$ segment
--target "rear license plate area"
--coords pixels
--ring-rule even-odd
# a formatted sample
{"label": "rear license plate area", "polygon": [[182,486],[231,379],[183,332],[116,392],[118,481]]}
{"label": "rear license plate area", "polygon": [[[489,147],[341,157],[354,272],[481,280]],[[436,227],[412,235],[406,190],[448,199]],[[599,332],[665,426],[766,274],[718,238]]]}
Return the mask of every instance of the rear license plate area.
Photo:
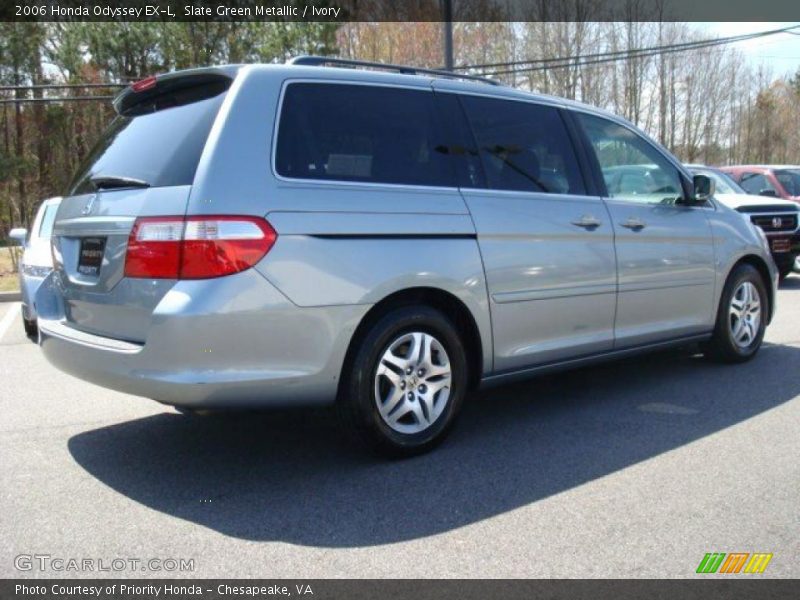
{"label": "rear license plate area", "polygon": [[791,248],[791,243],[789,239],[772,239],[771,242],[771,248],[773,252],[778,253],[782,253],[789,252]]}
{"label": "rear license plate area", "polygon": [[84,275],[91,276],[98,276],[100,271],[105,248],[106,238],[102,237],[81,238],[78,265],[78,272]]}

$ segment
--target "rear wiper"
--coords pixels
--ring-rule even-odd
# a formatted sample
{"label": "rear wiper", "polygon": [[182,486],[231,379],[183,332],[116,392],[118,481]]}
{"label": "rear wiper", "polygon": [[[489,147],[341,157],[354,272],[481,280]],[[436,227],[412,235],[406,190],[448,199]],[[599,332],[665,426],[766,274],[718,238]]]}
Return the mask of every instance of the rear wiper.
{"label": "rear wiper", "polygon": [[104,175],[98,175],[100,176],[91,177],[90,180],[95,189],[99,190],[104,189],[127,188],[145,188],[150,187],[149,183],[143,180],[124,176]]}

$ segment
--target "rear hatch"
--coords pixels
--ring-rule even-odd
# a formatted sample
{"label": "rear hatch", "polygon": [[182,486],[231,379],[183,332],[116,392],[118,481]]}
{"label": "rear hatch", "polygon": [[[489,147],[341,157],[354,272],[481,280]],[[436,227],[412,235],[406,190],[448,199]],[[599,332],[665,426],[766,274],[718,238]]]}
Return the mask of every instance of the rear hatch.
{"label": "rear hatch", "polygon": [[125,278],[125,261],[129,236],[137,217],[183,216],[197,168],[212,127],[236,71],[228,68],[196,70],[145,79],[123,91],[113,102],[118,114],[80,167],[57,213],[52,239],[56,284],[63,295],[65,319],[71,327],[94,334],[135,342],[144,342],[154,307],[175,283],[174,279]]}

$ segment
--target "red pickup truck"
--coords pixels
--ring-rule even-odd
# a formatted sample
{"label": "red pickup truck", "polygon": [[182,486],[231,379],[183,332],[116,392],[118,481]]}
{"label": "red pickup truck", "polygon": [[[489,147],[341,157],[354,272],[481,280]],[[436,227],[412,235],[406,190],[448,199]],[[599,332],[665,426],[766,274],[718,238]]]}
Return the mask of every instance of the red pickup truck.
{"label": "red pickup truck", "polygon": [[728,174],[746,191],[750,194],[775,197],[791,200],[800,203],[800,166],[782,165],[743,165],[739,166],[719,167],[722,171]]}

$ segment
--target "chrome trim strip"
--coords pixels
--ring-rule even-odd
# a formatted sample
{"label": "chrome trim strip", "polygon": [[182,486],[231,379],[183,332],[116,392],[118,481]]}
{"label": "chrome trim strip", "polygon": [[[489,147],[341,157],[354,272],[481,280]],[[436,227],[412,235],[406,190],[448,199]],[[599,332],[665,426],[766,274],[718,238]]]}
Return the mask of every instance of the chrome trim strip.
{"label": "chrome trim strip", "polygon": [[604,284],[580,286],[561,286],[548,289],[538,290],[526,290],[498,293],[492,294],[492,298],[497,304],[563,298],[592,295],[611,294],[616,293],[616,284]]}
{"label": "chrome trim strip", "polygon": [[619,283],[619,293],[628,292],[658,289],[679,288],[697,286],[713,286],[714,282],[713,279],[705,280],[698,280],[667,281],[635,282],[629,283]]}
{"label": "chrome trim strip", "polygon": [[39,329],[42,336],[49,336],[94,349],[122,354],[137,354],[144,348],[144,344],[136,344],[111,338],[100,336],[77,330],[66,325],[64,321],[48,320],[40,318],[38,322]]}

